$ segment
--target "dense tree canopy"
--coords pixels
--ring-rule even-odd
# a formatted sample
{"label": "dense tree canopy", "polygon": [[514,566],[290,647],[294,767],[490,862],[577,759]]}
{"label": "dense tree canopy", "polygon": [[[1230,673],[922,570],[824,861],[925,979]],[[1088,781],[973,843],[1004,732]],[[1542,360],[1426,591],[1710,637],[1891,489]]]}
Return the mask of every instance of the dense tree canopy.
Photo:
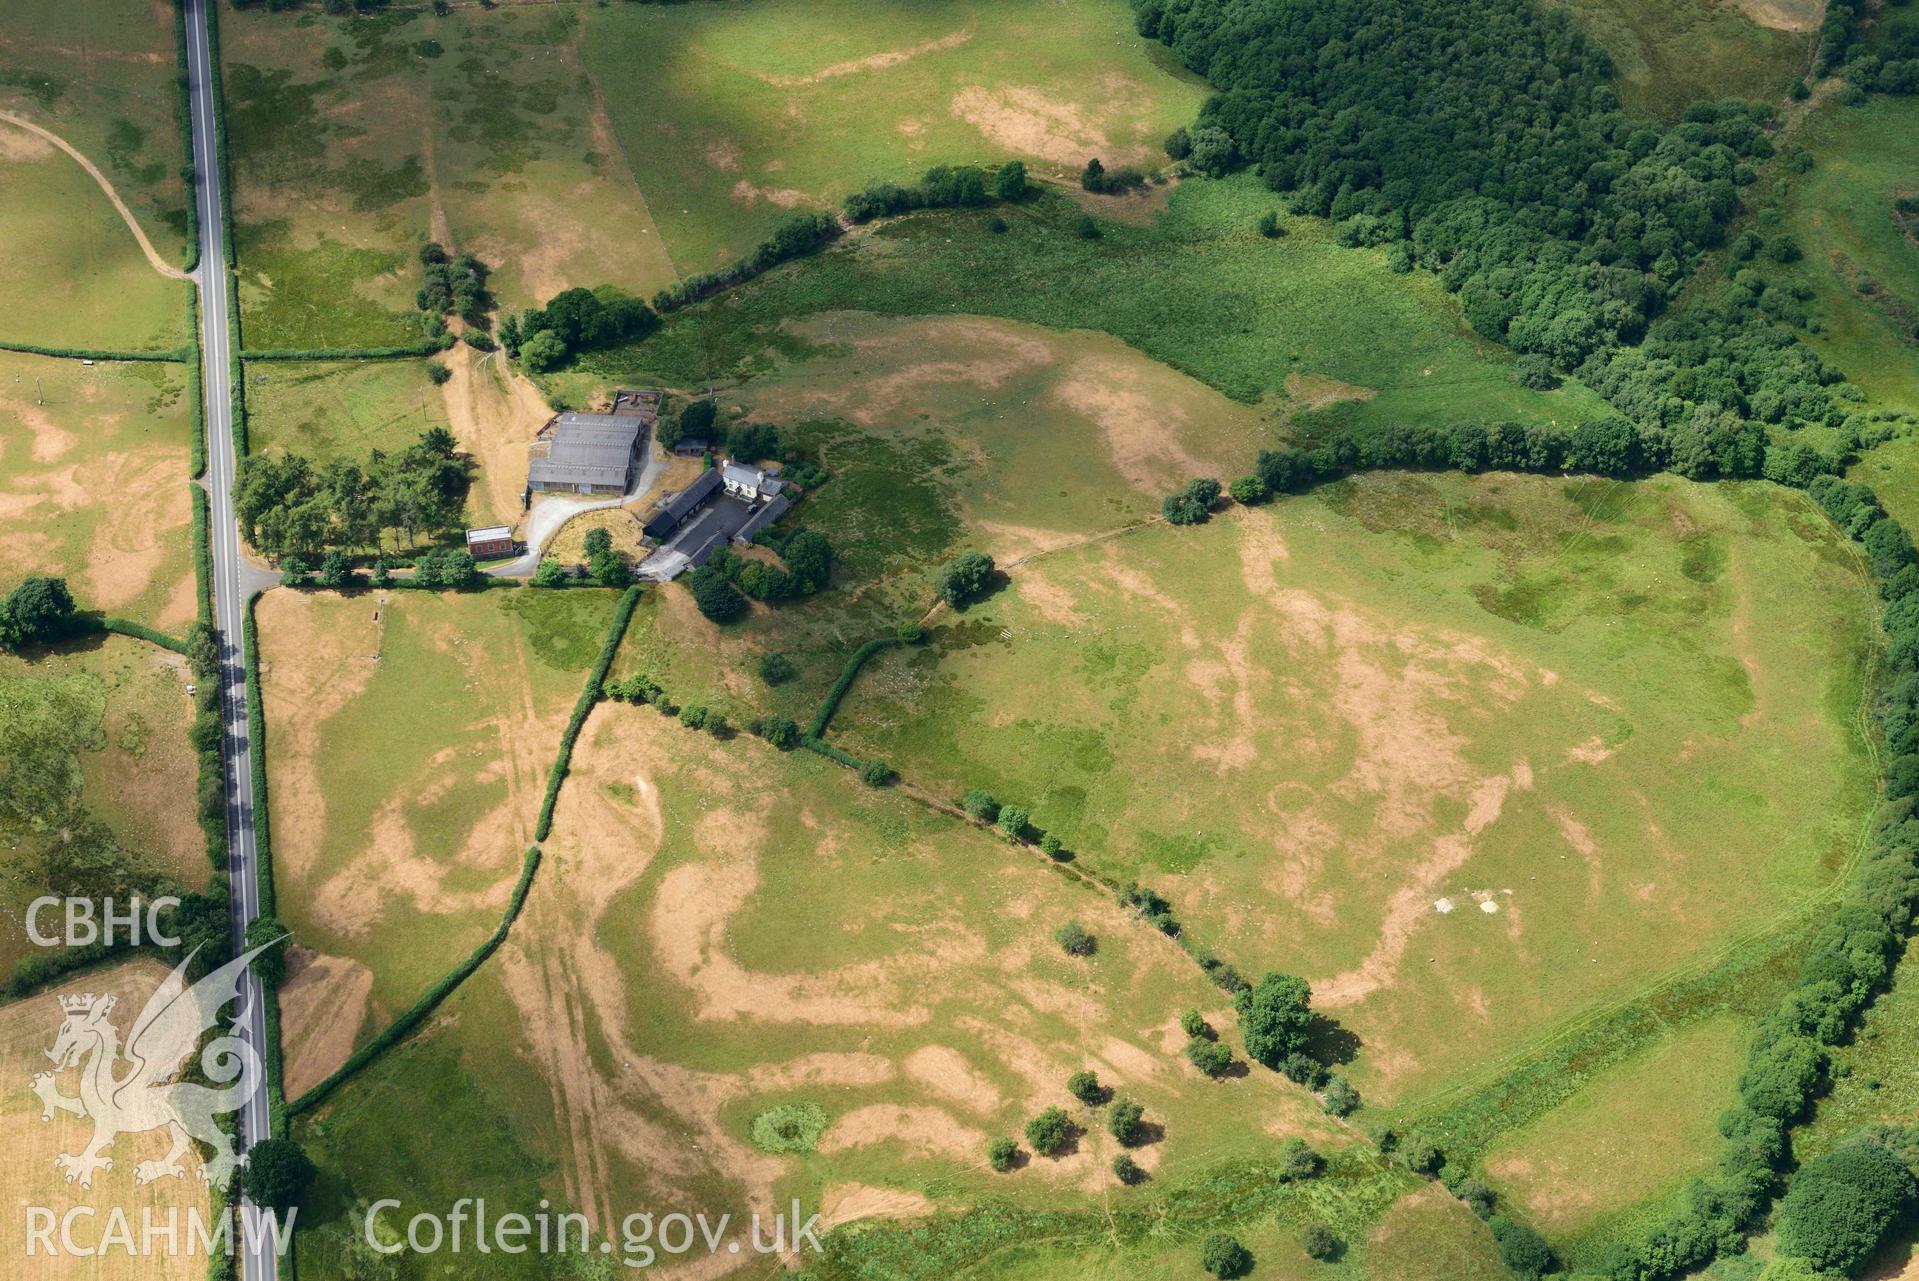
{"label": "dense tree canopy", "polygon": [[269,556],[317,556],[330,546],[375,549],[384,531],[400,531],[409,542],[418,535],[453,528],[460,522],[469,481],[466,462],[456,454],[452,435],[436,427],[422,434],[416,443],[393,455],[374,450],[364,464],[337,458],[317,467],[302,455],[250,456],[242,462],[235,494],[237,514],[250,543]]}
{"label": "dense tree canopy", "polygon": [[[1250,164],[1300,212],[1331,218],[1344,245],[1393,245],[1393,261],[1438,272],[1478,332],[1579,374],[1641,423],[1672,426],[1702,404],[1769,421],[1826,419],[1836,411],[1823,388],[1838,380],[1782,326],[1805,322],[1799,301],[1755,270],[1720,303],[1665,331],[1654,329],[1660,312],[1741,211],[1739,191],[1773,152],[1771,106],[1739,102],[1697,103],[1672,127],[1635,119],[1622,111],[1610,83],[1611,66],[1564,13],[1521,0],[1434,0],[1411,7],[1392,0],[1134,0],[1139,30],[1164,42],[1219,90],[1185,143],[1196,155],[1200,133],[1213,128],[1231,136],[1235,161]],[[1655,341],[1621,359],[1650,332]]]}
{"label": "dense tree canopy", "polygon": [[1807,1162],[1795,1176],[1778,1212],[1779,1242],[1782,1252],[1807,1259],[1824,1270],[1854,1272],[1879,1244],[1887,1228],[1911,1205],[1916,1189],[1911,1171],[1882,1145],[1857,1140]]}

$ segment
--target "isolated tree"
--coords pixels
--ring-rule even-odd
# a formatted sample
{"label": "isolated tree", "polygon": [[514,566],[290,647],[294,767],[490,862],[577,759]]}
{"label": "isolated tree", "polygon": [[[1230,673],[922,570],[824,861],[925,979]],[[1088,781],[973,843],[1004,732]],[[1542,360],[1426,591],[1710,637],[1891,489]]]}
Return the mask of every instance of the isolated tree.
{"label": "isolated tree", "polygon": [[28,578],[12,591],[0,605],[0,647],[16,650],[31,644],[46,644],[70,634],[79,624],[76,607],[65,578],[36,576]]}
{"label": "isolated tree", "polygon": [[807,595],[822,589],[828,584],[833,566],[833,553],[829,541],[817,531],[803,529],[794,533],[779,550],[791,579],[790,590],[792,595]]}
{"label": "isolated tree", "polygon": [[761,680],[769,686],[777,686],[791,680],[798,672],[789,658],[782,652],[774,651],[763,655],[757,665],[757,672]]}
{"label": "isolated tree", "polygon": [[866,763],[860,771],[861,780],[869,786],[877,788],[888,786],[898,778],[896,771],[885,760],[874,760]]}
{"label": "isolated tree", "polygon": [[1244,1276],[1253,1268],[1253,1257],[1233,1236],[1215,1232],[1203,1240],[1200,1252],[1200,1262],[1203,1269],[1212,1276],[1227,1281]]}
{"label": "isolated tree", "polygon": [[1088,160],[1080,175],[1080,185],[1088,192],[1099,193],[1106,190],[1106,173],[1104,164],[1095,156]]}
{"label": "isolated tree", "polygon": [[746,613],[749,607],[746,597],[720,573],[710,566],[702,566],[684,579],[693,595],[697,606],[704,616],[715,623],[724,624],[736,621]]}
{"label": "isolated tree", "polygon": [[1016,1141],[1010,1137],[1000,1137],[994,1139],[988,1144],[987,1153],[989,1164],[995,1172],[1006,1172],[1013,1168],[1018,1154],[1018,1147]]}
{"label": "isolated tree", "polygon": [[962,609],[981,594],[991,581],[996,567],[992,557],[975,550],[967,550],[943,567],[938,578],[938,589],[942,598],[954,609]]}
{"label": "isolated tree", "polygon": [[1302,1140],[1295,1137],[1289,1139],[1282,1145],[1276,1161],[1276,1171],[1281,1179],[1287,1181],[1299,1181],[1315,1177],[1324,1169],[1324,1159]]}
{"label": "isolated tree", "polygon": [[770,743],[780,750],[791,750],[799,745],[801,738],[800,727],[789,718],[767,718],[761,722],[757,732]]}
{"label": "isolated tree", "polygon": [[1063,853],[1062,840],[1054,833],[1049,831],[1043,834],[1040,839],[1039,845],[1043,854],[1052,859],[1060,859]]}
{"label": "isolated tree", "polygon": [[1101,238],[1103,233],[1099,223],[1089,214],[1083,214],[1079,216],[1074,225],[1076,235],[1081,239],[1092,240]]}
{"label": "isolated tree", "polygon": [[1082,1070],[1069,1076],[1066,1085],[1069,1093],[1082,1102],[1091,1105],[1100,1103],[1105,1094],[1095,1072],[1088,1070]]}
{"label": "isolated tree", "polygon": [[550,588],[564,585],[568,580],[568,575],[564,566],[559,561],[543,557],[530,581],[533,586]]}
{"label": "isolated tree", "polygon": [[681,411],[678,417],[679,439],[711,439],[717,412],[716,403],[710,399],[700,399],[688,403]]}
{"label": "isolated tree", "polygon": [[1282,233],[1278,213],[1273,210],[1267,210],[1257,221],[1256,228],[1261,236],[1271,239],[1280,237]]}
{"label": "isolated tree", "polygon": [[1302,1049],[1311,1020],[1309,987],[1304,979],[1268,971],[1254,987],[1238,994],[1235,1001],[1246,1051],[1249,1058],[1275,1069],[1287,1054]]}
{"label": "isolated tree", "polygon": [[1004,806],[998,812],[997,823],[1003,833],[1015,840],[1021,840],[1029,824],[1029,812],[1023,808],[1014,806]]}
{"label": "isolated tree", "polygon": [[982,789],[975,788],[968,791],[962,799],[961,806],[969,816],[980,822],[994,822],[1000,811],[1000,806],[991,794]]}
{"label": "isolated tree", "polygon": [[1080,957],[1090,956],[1097,950],[1097,942],[1095,936],[1086,931],[1077,921],[1070,921],[1059,927],[1055,935],[1056,941],[1067,954]]}
{"label": "isolated tree", "polygon": [[1060,1151],[1071,1136],[1074,1128],[1068,1115],[1059,1107],[1049,1107],[1030,1120],[1025,1129],[1026,1138],[1035,1151],[1041,1155],[1052,1156]]}
{"label": "isolated tree", "polygon": [[707,716],[707,710],[703,705],[689,704],[681,707],[678,713],[678,718],[681,724],[689,728],[697,729],[701,728],[706,724]]}
{"label": "isolated tree", "polygon": [[250,1150],[242,1181],[246,1195],[257,1205],[270,1208],[281,1214],[299,1207],[315,1172],[314,1164],[300,1145],[290,1139],[268,1138],[256,1142]]}
{"label": "isolated tree", "polygon": [[1180,1025],[1183,1032],[1190,1037],[1211,1039],[1212,1030],[1200,1011],[1196,1009],[1188,1009],[1180,1015]]}
{"label": "isolated tree", "polygon": [[1009,160],[1000,165],[994,176],[993,193],[999,200],[1016,203],[1025,197],[1029,188],[1026,166],[1020,160]]}
{"label": "isolated tree", "polygon": [[1535,1281],[1557,1269],[1557,1261],[1549,1245],[1541,1235],[1528,1225],[1495,1214],[1489,1221],[1489,1226],[1499,1246],[1500,1257],[1514,1277],[1521,1281]]}
{"label": "isolated tree", "polygon": [[1113,1104],[1108,1116],[1108,1130],[1122,1145],[1131,1146],[1142,1137],[1144,1108],[1132,1100],[1118,1100]]}
{"label": "isolated tree", "polygon": [[1223,1043],[1201,1036],[1189,1038],[1184,1052],[1189,1061],[1205,1075],[1216,1078],[1224,1075],[1231,1069],[1234,1061],[1231,1050]]}
{"label": "isolated tree", "polygon": [[1344,1242],[1324,1224],[1314,1221],[1301,1228],[1298,1239],[1302,1250],[1311,1258],[1324,1262],[1334,1260],[1342,1253]]}
{"label": "isolated tree", "polygon": [[1359,1106],[1360,1097],[1357,1091],[1344,1077],[1335,1075],[1331,1077],[1324,1090],[1323,1098],[1325,1111],[1335,1116],[1345,1117]]}
{"label": "isolated tree", "polygon": [[1122,1184],[1130,1186],[1139,1181],[1143,1176],[1144,1172],[1130,1154],[1122,1152],[1114,1157],[1111,1167],[1115,1176]]}

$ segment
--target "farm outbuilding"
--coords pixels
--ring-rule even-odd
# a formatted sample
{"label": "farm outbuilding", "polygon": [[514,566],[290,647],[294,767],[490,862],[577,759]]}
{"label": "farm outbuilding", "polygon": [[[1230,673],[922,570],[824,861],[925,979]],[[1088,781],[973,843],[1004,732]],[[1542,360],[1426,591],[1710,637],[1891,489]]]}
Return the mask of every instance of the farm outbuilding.
{"label": "farm outbuilding", "polygon": [[543,427],[530,448],[528,487],[535,491],[619,495],[629,490],[640,455],[646,419],[635,413],[597,414],[569,412],[558,415]]}
{"label": "farm outbuilding", "polygon": [[470,529],[466,530],[466,545],[468,553],[477,561],[513,556],[516,550],[510,526],[496,526]]}

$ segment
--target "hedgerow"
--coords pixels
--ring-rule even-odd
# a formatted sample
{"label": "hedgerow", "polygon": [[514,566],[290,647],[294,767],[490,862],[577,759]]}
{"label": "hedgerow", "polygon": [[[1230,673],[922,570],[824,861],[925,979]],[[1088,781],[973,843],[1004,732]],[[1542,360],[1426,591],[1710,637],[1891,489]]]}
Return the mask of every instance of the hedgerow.
{"label": "hedgerow", "polygon": [[451,334],[413,344],[363,348],[340,347],[299,349],[274,349],[243,352],[244,360],[252,361],[387,360],[430,356],[445,351],[457,342]]}
{"label": "hedgerow", "polygon": [[204,475],[207,463],[202,357],[199,333],[200,326],[198,289],[191,281],[185,284],[187,337],[183,351],[186,363],[187,399],[191,432],[190,476],[196,480]]}
{"label": "hedgerow", "polygon": [[656,293],[652,300],[652,308],[662,315],[671,313],[729,287],[745,282],[784,262],[813,252],[836,239],[843,229],[831,213],[795,215],[776,229],[773,235],[746,256],[729,263],[712,273],[695,273]]}
{"label": "hedgerow", "polygon": [[866,662],[877,653],[901,642],[896,635],[871,640],[862,645],[848,660],[834,684],[826,695],[807,729],[807,736],[814,738],[822,738],[839,704]]}
{"label": "hedgerow", "polygon": [[188,653],[187,642],[138,622],[122,618],[107,616],[99,619],[99,630],[145,641],[181,655]]}
{"label": "hedgerow", "polygon": [[[182,270],[191,275],[198,267],[200,251],[193,134],[191,123],[188,38],[184,0],[173,0],[176,53],[176,121],[183,148],[181,175],[186,194],[185,249]],[[189,294],[194,286],[188,283]]]}
{"label": "hedgerow", "polygon": [[536,839],[542,841],[549,835],[554,811],[559,793],[569,770],[573,747],[594,706],[603,697],[605,677],[617,653],[643,589],[635,585],[622,594],[606,638],[562,736],[536,825]]}
{"label": "hedgerow", "polygon": [[59,358],[108,361],[164,363],[180,362],[187,359],[184,348],[132,351],[51,346],[22,342],[0,340],[0,350]]}
{"label": "hedgerow", "polygon": [[497,928],[466,959],[439,980],[368,1043],[355,1052],[332,1074],[286,1105],[286,1114],[291,1118],[309,1110],[345,1081],[418,1029],[430,1014],[488,959],[506,939],[525,902],[543,854],[537,844],[526,849],[521,874]]}

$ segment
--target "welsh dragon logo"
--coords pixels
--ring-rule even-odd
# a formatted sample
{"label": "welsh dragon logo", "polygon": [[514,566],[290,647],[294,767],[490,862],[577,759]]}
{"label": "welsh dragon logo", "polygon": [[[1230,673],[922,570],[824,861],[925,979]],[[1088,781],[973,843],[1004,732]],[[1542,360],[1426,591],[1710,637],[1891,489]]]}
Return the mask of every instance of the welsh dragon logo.
{"label": "welsh dragon logo", "polygon": [[[184,1175],[180,1160],[194,1139],[212,1148],[213,1158],[200,1162],[201,1179],[222,1187],[241,1163],[231,1140],[214,1118],[241,1108],[264,1075],[259,1054],[236,1034],[242,1011],[236,1011],[228,1032],[211,1039],[200,1052],[200,1065],[211,1086],[177,1080],[181,1068],[204,1034],[218,1026],[220,1009],[241,998],[241,976],[251,960],[272,943],[237,957],[189,987],[184,975],[194,956],[190,953],[146,1001],[122,1047],[120,1031],[110,1019],[118,999],[87,994],[59,997],[63,1020],[49,1056],[56,1069],[35,1074],[30,1087],[43,1103],[43,1123],[59,1111],[94,1120],[93,1138],[79,1153],[57,1155],[54,1162],[69,1182],[90,1189],[95,1172],[113,1168],[107,1151],[118,1136],[168,1128],[172,1144],[163,1159],[140,1162],[134,1169],[137,1183]],[[78,1097],[61,1094],[56,1074],[79,1068]]]}

